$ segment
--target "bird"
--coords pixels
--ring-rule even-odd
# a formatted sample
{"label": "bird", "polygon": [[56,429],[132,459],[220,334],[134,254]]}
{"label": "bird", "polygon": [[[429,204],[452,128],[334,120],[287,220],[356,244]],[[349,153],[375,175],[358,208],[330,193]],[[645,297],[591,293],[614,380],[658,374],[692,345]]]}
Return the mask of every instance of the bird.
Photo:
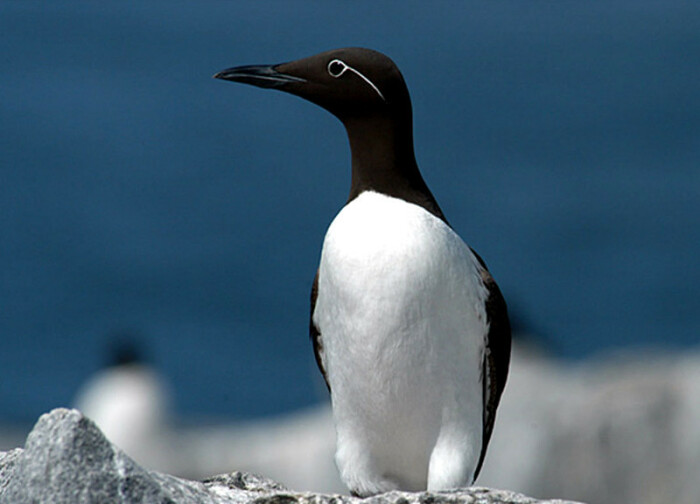
{"label": "bird", "polygon": [[352,47],[326,51],[312,56],[280,64],[235,66],[214,74],[214,78],[283,91],[312,102],[331,113],[344,125],[350,145],[351,182],[348,200],[330,224],[323,240],[320,261],[312,286],[309,332],[317,363],[328,387],[336,432],[335,461],[341,477],[352,495],[363,497],[391,491],[438,491],[471,486],[480,472],[507,377],[510,357],[511,333],[505,300],[484,261],[454,231],[420,173],[414,153],[411,98],[401,71],[387,55],[371,49]]}
{"label": "bird", "polygon": [[144,351],[141,345],[137,344],[138,337],[129,332],[119,332],[110,336],[108,365],[96,373],[81,386],[72,402],[84,415],[94,421],[109,440],[140,463],[151,467],[156,466],[163,468],[168,462],[161,449],[168,430],[168,419],[171,403],[170,389],[161,373],[144,358]]}

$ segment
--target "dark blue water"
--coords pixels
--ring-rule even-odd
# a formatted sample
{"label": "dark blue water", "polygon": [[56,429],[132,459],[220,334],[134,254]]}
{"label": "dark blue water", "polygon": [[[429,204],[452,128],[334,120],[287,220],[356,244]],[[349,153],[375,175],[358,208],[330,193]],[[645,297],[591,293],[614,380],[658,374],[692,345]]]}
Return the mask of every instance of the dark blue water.
{"label": "dark blue water", "polygon": [[533,2],[129,2],[0,2],[0,417],[27,420],[52,407],[69,403],[79,384],[103,363],[107,342],[114,331],[138,333],[151,359],[173,384],[178,413],[251,417],[308,405],[323,398],[307,336],[308,294],[325,228],[345,200],[349,181],[349,156],[342,128],[329,114],[294,97],[211,79],[213,72],[238,64],[280,62],[339,46],[363,45],[387,52],[402,69],[413,95],[418,162],[454,228],[483,256],[502,287],[517,320],[524,321],[565,358],[582,358],[616,346],[697,344],[700,327],[700,3],[687,1]]}

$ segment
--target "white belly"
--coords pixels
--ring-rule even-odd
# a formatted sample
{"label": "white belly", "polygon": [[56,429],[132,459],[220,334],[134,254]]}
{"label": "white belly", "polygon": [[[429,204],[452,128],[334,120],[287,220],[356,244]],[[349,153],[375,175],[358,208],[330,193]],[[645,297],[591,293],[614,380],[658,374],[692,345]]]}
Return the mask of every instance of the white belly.
{"label": "white belly", "polygon": [[365,192],[346,206],[333,221],[325,237],[319,270],[318,295],[313,319],[321,334],[323,345],[322,359],[331,389],[338,440],[337,462],[342,476],[350,488],[365,494],[397,488],[411,490],[469,483],[481,448],[482,420],[481,368],[487,324],[484,303],[487,293],[480,279],[480,266],[469,248],[445,223],[417,205],[373,192]]}

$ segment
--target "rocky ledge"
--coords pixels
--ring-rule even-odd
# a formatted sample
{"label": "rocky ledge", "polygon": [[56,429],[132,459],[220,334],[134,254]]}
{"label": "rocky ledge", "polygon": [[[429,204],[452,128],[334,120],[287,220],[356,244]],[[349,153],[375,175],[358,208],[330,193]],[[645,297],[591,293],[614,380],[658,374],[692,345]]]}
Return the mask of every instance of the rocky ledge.
{"label": "rocky ledge", "polygon": [[[294,492],[273,481],[255,475],[238,472],[212,477],[200,482],[187,480],[145,469],[137,464],[107,440],[94,423],[76,410],[57,409],[41,417],[27,439],[25,448],[0,453],[0,504],[22,504],[50,502],[56,504],[102,503],[215,504],[358,504],[362,499],[346,496]],[[449,492],[433,493],[416,493],[392,492],[363,500],[369,504],[531,504],[537,503],[566,504],[560,500],[541,501],[512,492],[474,487]]]}

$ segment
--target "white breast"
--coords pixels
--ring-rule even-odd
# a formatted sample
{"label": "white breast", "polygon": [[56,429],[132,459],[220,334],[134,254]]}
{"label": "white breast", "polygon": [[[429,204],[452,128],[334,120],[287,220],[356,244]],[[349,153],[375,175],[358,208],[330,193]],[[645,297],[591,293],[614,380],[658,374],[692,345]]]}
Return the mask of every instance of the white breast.
{"label": "white breast", "polygon": [[480,276],[480,265],[469,248],[444,222],[417,205],[373,192],[365,192],[343,208],[331,225],[325,237],[319,269],[318,295],[313,319],[321,334],[323,346],[322,358],[331,389],[338,439],[337,461],[346,484],[362,494],[399,488],[410,490],[426,488],[432,479],[442,485],[443,476],[428,474],[429,464],[441,469],[445,460],[430,461],[441,438],[448,430],[461,449],[462,479],[467,480],[473,471],[481,446],[482,412],[481,366],[487,325],[484,303],[487,293]]}

